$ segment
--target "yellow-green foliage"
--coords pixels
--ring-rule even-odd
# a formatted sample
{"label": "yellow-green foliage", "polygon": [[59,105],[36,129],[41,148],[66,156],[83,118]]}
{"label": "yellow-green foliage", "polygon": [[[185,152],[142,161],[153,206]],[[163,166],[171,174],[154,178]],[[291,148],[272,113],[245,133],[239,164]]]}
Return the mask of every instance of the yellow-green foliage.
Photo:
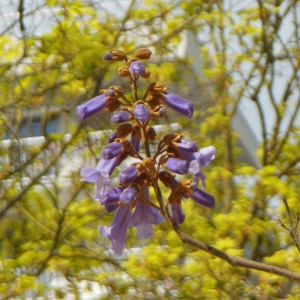
{"label": "yellow-green foliage", "polygon": [[[70,292],[81,300],[84,291],[90,291],[94,283],[101,287],[103,294],[90,299],[299,299],[300,290],[299,285],[276,275],[232,266],[226,262],[192,246],[184,244],[166,222],[156,227],[154,237],[146,241],[136,239],[136,228],[128,230],[127,248],[133,250],[120,259],[108,255],[109,241],[98,234],[97,225],[110,225],[113,219],[94,198],[95,192],[92,185],[80,182],[79,170],[85,163],[90,166],[95,165],[110,132],[95,142],[87,133],[97,130],[114,128],[104,120],[104,127],[99,128],[103,115],[84,126],[77,124],[75,106],[98,94],[100,89],[113,85],[122,85],[127,97],[127,83],[114,77],[120,63],[103,62],[103,54],[111,49],[121,49],[132,55],[138,47],[151,47],[154,59],[147,64],[153,75],[138,86],[146,88],[153,80],[178,89],[181,95],[195,92],[189,87],[192,80],[201,90],[193,119],[177,118],[188,138],[197,141],[199,148],[214,145],[217,150],[216,159],[202,171],[206,174],[207,192],[215,196],[217,206],[212,210],[201,207],[189,199],[183,200],[182,206],[187,220],[179,227],[194,238],[234,256],[239,256],[274,265],[299,273],[299,254],[288,232],[280,226],[279,219],[289,227],[289,220],[282,198],[287,197],[293,219],[299,209],[299,172],[296,157],[299,161],[299,127],[291,125],[285,139],[283,128],[274,123],[264,137],[260,135],[261,144],[256,154],[261,167],[258,169],[238,159],[245,149],[238,148],[238,134],[232,131],[232,121],[237,105],[254,91],[263,87],[270,94],[275,93],[271,73],[265,74],[266,70],[282,71],[271,63],[275,60],[276,27],[284,16],[283,1],[259,1],[263,7],[244,7],[234,13],[220,1],[145,1],[132,6],[125,16],[109,14],[103,9],[98,11],[84,0],[47,0],[44,8],[56,11],[55,22],[49,32],[18,38],[7,33],[0,36],[0,134],[2,141],[10,131],[13,139],[20,137],[20,129],[29,110],[42,113],[45,126],[55,114],[61,115],[67,132],[45,134],[45,139],[39,145],[27,146],[13,140],[10,145],[0,144],[0,295],[5,299],[55,297],[62,300]],[[178,57],[178,46],[187,33],[200,38],[199,57]],[[287,98],[276,106],[277,120],[294,113],[298,93],[287,88]],[[290,54],[289,63],[299,62],[299,44],[291,41],[278,47],[288,51],[277,59],[282,60]],[[62,286],[53,286],[49,280],[43,281],[42,276],[47,275],[61,278]],[[191,63],[201,57],[202,67],[197,74],[192,73]],[[163,199],[168,199],[169,191],[162,186]],[[81,157],[82,161],[73,160],[73,151]],[[73,167],[65,178],[64,167]],[[248,100],[260,109],[256,98]],[[299,0],[285,6],[299,6]],[[207,98],[205,104],[200,101],[201,96]],[[263,77],[260,88],[257,82]],[[291,86],[298,86],[296,80]],[[118,176],[119,168],[113,175]]]}

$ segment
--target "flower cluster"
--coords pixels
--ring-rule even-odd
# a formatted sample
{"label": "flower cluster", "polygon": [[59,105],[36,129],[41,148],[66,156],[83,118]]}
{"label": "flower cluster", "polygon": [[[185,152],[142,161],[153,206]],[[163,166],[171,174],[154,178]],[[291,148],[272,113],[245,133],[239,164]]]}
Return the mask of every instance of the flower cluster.
{"label": "flower cluster", "polygon": [[[167,112],[166,106],[180,114],[191,118],[193,114],[193,103],[174,94],[167,92],[168,88],[161,83],[155,81],[149,85],[142,98],[138,98],[137,82],[141,78],[149,78],[151,72],[142,64],[142,60],[148,60],[151,56],[151,51],[147,49],[139,49],[133,58],[129,60],[124,52],[119,50],[112,50],[104,55],[104,60],[116,62],[124,61],[125,65],[118,68],[118,74],[122,77],[129,77],[133,93],[133,102],[125,96],[121,87],[114,86],[101,90],[101,94],[77,107],[77,115],[82,122],[92,117],[103,110],[112,114],[111,123],[119,124],[113,133],[109,136],[107,145],[103,147],[100,160],[95,168],[85,167],[81,169],[81,176],[83,181],[95,183],[96,191],[95,199],[99,200],[108,213],[116,211],[114,219],[111,226],[99,226],[99,231],[101,235],[108,238],[111,243],[111,251],[116,255],[121,255],[126,242],[128,227],[137,227],[137,236],[141,239],[146,239],[153,236],[153,225],[157,225],[165,221],[166,213],[163,209],[164,205],[170,208],[167,212],[174,224],[182,224],[185,218],[181,206],[182,199],[189,198],[201,205],[212,209],[215,204],[214,197],[203,191],[206,186],[203,170],[215,157],[216,150],[212,145],[199,150],[196,143],[187,139],[181,134],[172,133],[164,136],[159,142],[155,153],[151,153],[149,142],[155,140],[156,134],[151,124],[156,118],[164,117]],[[111,187],[111,178],[115,169],[128,157],[134,157],[137,162],[129,166],[119,173],[119,186]],[[172,191],[165,204],[161,198],[159,181]],[[176,180],[176,174],[183,175],[189,173],[192,179]],[[152,188],[157,201],[153,201],[150,196],[150,188]],[[140,147],[144,148],[145,157],[141,154]]]}

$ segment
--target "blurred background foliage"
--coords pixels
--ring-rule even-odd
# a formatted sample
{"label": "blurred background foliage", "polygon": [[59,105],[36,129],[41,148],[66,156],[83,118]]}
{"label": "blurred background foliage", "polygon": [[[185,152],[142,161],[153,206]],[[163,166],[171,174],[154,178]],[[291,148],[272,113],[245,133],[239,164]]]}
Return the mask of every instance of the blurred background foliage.
{"label": "blurred background foliage", "polygon": [[[217,149],[216,159],[205,171],[207,178],[207,191],[216,197],[216,208],[212,210],[205,209],[188,200],[183,203],[186,220],[181,228],[192,236],[229,254],[275,265],[297,272],[299,268],[299,252],[287,230],[280,226],[279,219],[289,227],[288,215],[281,199],[284,195],[288,200],[293,219],[299,209],[299,123],[297,118],[300,105],[300,83],[299,76],[300,54],[300,2],[288,0],[250,1],[250,5],[243,5],[244,1],[181,0],[175,1],[119,1],[67,0],[27,1],[0,3],[2,28],[0,34],[0,244],[0,299],[7,299],[236,299],[299,299],[300,288],[297,283],[276,275],[231,266],[226,262],[188,245],[184,245],[166,223],[156,227],[154,238],[140,242],[135,236],[135,229],[129,229],[127,245],[128,250],[121,259],[108,255],[109,243],[98,234],[96,226],[110,224],[112,217],[93,199],[94,191],[91,185],[80,182],[79,171],[82,166],[95,166],[112,127],[109,123],[109,117],[102,113],[83,125],[78,122],[75,109],[77,105],[99,94],[99,90],[114,85],[119,85],[128,90],[128,82],[115,76],[120,63],[103,62],[103,54],[111,49],[121,49],[130,57],[140,47],[147,47],[153,51],[153,56],[148,65],[153,75],[141,84],[142,89],[154,80],[170,86],[170,91],[195,101],[195,118],[187,120],[172,113],[164,122],[179,122],[184,134],[198,142],[199,147],[214,145]],[[238,134],[232,130],[232,121],[240,105],[249,103],[253,109],[249,111],[252,127],[260,144],[257,154],[259,169],[242,161],[238,157],[245,150],[238,147]],[[197,56],[179,55],[187,33],[197,41]],[[195,91],[190,87],[191,81],[199,88]],[[169,193],[163,189],[165,200]],[[15,17],[7,21],[9,13]]]}

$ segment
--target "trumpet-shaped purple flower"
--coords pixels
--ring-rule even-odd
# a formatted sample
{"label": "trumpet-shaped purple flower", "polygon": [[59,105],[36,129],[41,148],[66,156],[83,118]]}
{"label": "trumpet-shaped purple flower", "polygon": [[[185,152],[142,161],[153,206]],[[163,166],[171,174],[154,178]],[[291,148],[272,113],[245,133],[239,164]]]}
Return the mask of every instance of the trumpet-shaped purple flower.
{"label": "trumpet-shaped purple flower", "polygon": [[206,178],[202,171],[202,169],[208,165],[215,157],[216,151],[215,147],[211,146],[207,146],[209,147],[201,148],[199,152],[194,153],[194,157],[196,158],[190,162],[189,171],[189,172],[195,176],[195,178],[194,179],[198,186],[199,181],[203,182],[202,183],[202,187],[205,188],[206,186],[205,180]]}
{"label": "trumpet-shaped purple flower", "polygon": [[100,234],[104,237],[110,238],[109,239],[111,243],[110,248],[110,249],[113,253],[113,254],[118,256],[122,255],[122,252],[126,242],[127,235],[127,231],[129,224],[130,218],[132,213],[132,209],[131,206],[120,206],[116,214],[112,223],[109,227],[100,225],[98,228]]}
{"label": "trumpet-shaped purple flower", "polygon": [[208,208],[214,208],[215,204],[215,200],[213,196],[209,194],[198,188],[195,188],[190,196],[190,198],[196,202],[196,203]]}
{"label": "trumpet-shaped purple flower", "polygon": [[123,190],[122,194],[120,195],[119,199],[124,205],[128,205],[132,204],[133,201],[138,197],[139,193],[139,191],[137,187],[135,186],[131,186]]}
{"label": "trumpet-shaped purple flower", "polygon": [[172,218],[175,224],[182,224],[184,222],[185,218],[185,216],[182,211],[181,203],[179,204],[175,202],[176,203],[172,203],[171,206]]}
{"label": "trumpet-shaped purple flower", "polygon": [[118,111],[114,112],[114,113],[111,118],[112,123],[122,123],[128,121],[130,119],[131,115],[128,111]]}
{"label": "trumpet-shaped purple flower", "polygon": [[164,103],[172,109],[179,113],[183,115],[191,118],[193,114],[194,110],[193,102],[192,102],[180,97],[179,96],[168,92],[164,92],[165,98],[163,99]]}
{"label": "trumpet-shaped purple flower", "polygon": [[120,184],[124,185],[128,185],[129,184],[136,178],[138,174],[138,170],[137,170],[136,166],[130,166],[122,171],[119,175]]}
{"label": "trumpet-shaped purple flower", "polygon": [[95,115],[101,111],[105,109],[108,104],[108,102],[106,100],[106,95],[104,94],[97,96],[90,100],[78,106],[77,107],[77,114],[80,120],[83,122],[88,119]]}
{"label": "trumpet-shaped purple flower", "polygon": [[121,143],[115,142],[117,143],[112,143],[107,145],[103,147],[101,154],[102,158],[106,160],[112,159],[113,158],[121,154],[123,148]]}
{"label": "trumpet-shaped purple flower", "polygon": [[[111,185],[110,178],[114,170],[118,163],[120,155],[110,159],[106,160],[102,158],[97,165],[96,168],[86,167],[82,168],[80,174],[82,178],[81,181],[91,182],[96,184],[96,191],[100,191],[103,187]],[[99,195],[98,194],[94,197],[99,200]]]}
{"label": "trumpet-shaped purple flower", "polygon": [[[151,225],[156,225],[160,224],[165,221],[165,219],[162,215],[158,213],[158,211],[145,202],[138,202],[136,206],[135,211],[132,215],[129,224],[130,227],[137,227],[137,237],[141,239],[147,239],[152,237],[154,232],[153,230],[153,226]],[[149,199],[150,197],[149,192],[149,188],[145,183],[142,187],[142,194],[143,192],[145,198]]]}
{"label": "trumpet-shaped purple flower", "polygon": [[132,63],[131,61],[130,68],[130,73],[132,74],[136,74],[134,75],[139,76],[145,73],[145,66],[139,61],[133,61]]}
{"label": "trumpet-shaped purple flower", "polygon": [[119,186],[121,187],[117,187],[107,190],[103,190],[105,189],[100,190],[99,194],[99,199],[101,204],[104,205],[105,208],[108,213],[109,213],[113,211],[118,208],[118,206],[119,198],[124,189],[124,187],[123,187]]}
{"label": "trumpet-shaped purple flower", "polygon": [[177,173],[178,174],[187,174],[187,173],[189,169],[188,162],[185,160],[180,159],[171,157],[169,157],[166,162],[166,167],[173,172]]}
{"label": "trumpet-shaped purple flower", "polygon": [[150,117],[150,110],[147,109],[144,104],[139,104],[135,106],[134,111],[134,116],[136,120],[143,122],[145,122],[149,121]]}

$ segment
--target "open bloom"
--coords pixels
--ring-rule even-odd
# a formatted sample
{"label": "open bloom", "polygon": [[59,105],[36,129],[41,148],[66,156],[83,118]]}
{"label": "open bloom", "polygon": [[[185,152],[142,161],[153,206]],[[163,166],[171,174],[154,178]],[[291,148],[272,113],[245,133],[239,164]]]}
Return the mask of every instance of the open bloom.
{"label": "open bloom", "polygon": [[108,104],[107,100],[106,99],[107,94],[104,94],[97,96],[90,100],[78,106],[77,107],[77,114],[80,120],[83,122],[88,119],[92,117],[101,111],[105,109]]}
{"label": "open bloom", "polygon": [[116,214],[112,223],[109,227],[100,225],[98,228],[100,234],[104,237],[110,238],[109,239],[111,243],[110,248],[112,252],[112,253],[118,256],[122,255],[122,252],[126,242],[127,235],[127,231],[129,224],[130,218],[132,213],[132,209],[131,206],[120,206]]}
{"label": "open bloom", "polygon": [[205,188],[206,184],[205,180],[206,178],[202,171],[202,169],[208,165],[215,157],[216,151],[215,147],[211,146],[207,146],[209,147],[201,148],[199,152],[194,153],[194,160],[190,161],[189,172],[195,176],[195,178],[194,179],[198,186],[199,181],[203,182],[202,183],[202,187]]}
{"label": "open bloom", "polygon": [[118,208],[118,206],[119,198],[122,193],[124,189],[125,188],[120,186],[118,187],[112,188],[107,190],[103,189],[99,192],[99,199],[102,206],[103,204],[105,208],[108,213],[109,213],[113,211]]}
{"label": "open bloom", "polygon": [[191,118],[193,114],[194,110],[193,102],[192,102],[180,97],[179,96],[168,92],[164,92],[163,94],[165,95],[164,99],[162,99],[164,103],[172,109],[179,113],[183,115]]}
{"label": "open bloom", "polygon": [[[96,167],[97,168],[86,167],[82,168],[80,174],[82,178],[81,181],[91,182],[96,184],[96,189],[99,193],[104,186],[110,186],[111,184],[110,178],[119,161],[120,155],[120,154],[111,159],[105,159],[101,158],[99,162]],[[99,194],[95,195],[95,199],[99,199]]]}
{"label": "open bloom", "polygon": [[[165,221],[165,218],[155,209],[148,204],[144,202],[138,202],[136,206],[135,211],[132,215],[129,224],[130,227],[137,227],[137,237],[141,239],[147,239],[152,237],[154,233],[152,225],[156,225],[160,224]],[[149,192],[149,188],[145,183],[142,187],[142,193],[146,199],[150,199]]]}

